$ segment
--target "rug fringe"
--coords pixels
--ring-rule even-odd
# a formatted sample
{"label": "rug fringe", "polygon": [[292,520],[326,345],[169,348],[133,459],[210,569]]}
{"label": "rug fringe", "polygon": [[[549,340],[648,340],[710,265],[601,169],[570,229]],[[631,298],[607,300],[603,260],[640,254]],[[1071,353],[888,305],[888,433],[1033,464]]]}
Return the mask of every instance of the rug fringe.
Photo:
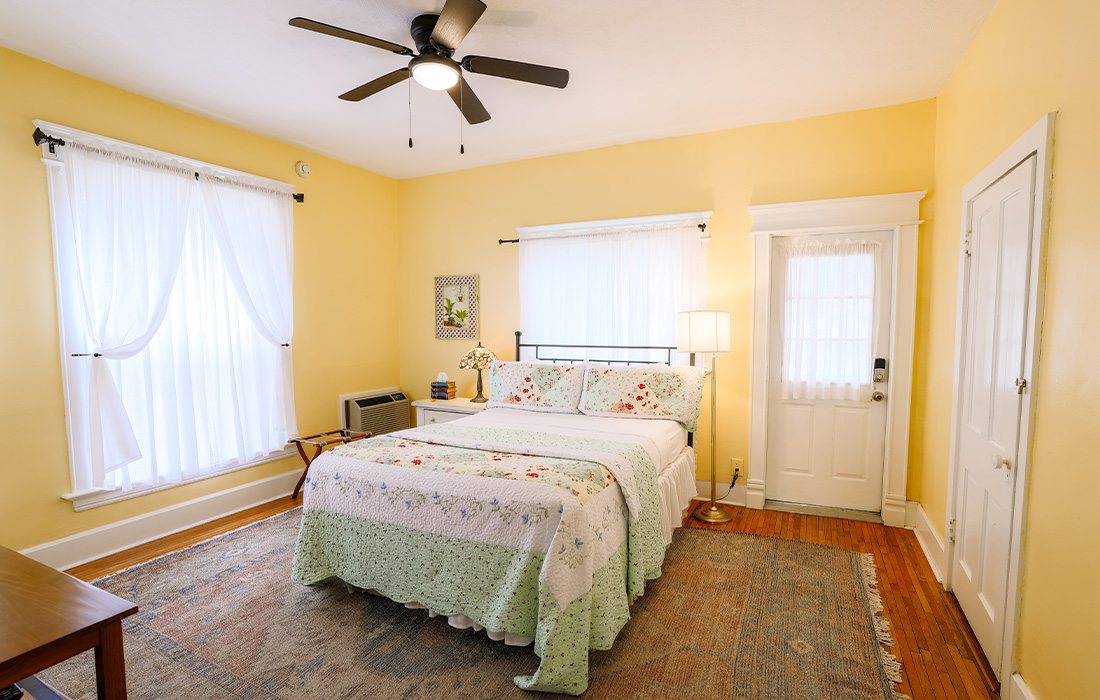
{"label": "rug fringe", "polygon": [[[884,608],[878,586],[876,569],[873,555],[869,553],[860,554],[861,569],[869,601],[875,631],[879,644],[877,648],[881,664],[889,680],[895,684],[902,684],[902,665],[895,655],[886,648],[896,646],[890,630],[890,623],[884,614]],[[909,697],[893,688],[893,700],[911,700]]]}

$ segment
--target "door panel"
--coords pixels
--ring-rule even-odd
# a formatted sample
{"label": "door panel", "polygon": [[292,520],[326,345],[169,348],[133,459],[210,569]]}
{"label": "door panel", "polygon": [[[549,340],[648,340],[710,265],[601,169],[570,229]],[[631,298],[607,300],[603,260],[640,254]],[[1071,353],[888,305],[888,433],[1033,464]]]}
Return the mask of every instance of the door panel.
{"label": "door panel", "polygon": [[[872,278],[874,305],[865,313],[855,309],[860,301],[848,296],[843,284],[831,293],[828,278],[821,282],[822,298],[807,297],[805,289],[794,290],[788,287],[788,259],[773,254],[772,285],[772,317],[769,321],[772,353],[770,360],[767,454],[766,499],[878,512],[881,508],[885,441],[886,401],[872,401],[869,389],[859,400],[823,398],[784,398],[784,315],[792,306],[792,299],[819,311],[802,320],[815,326],[808,330],[803,322],[798,330],[810,335],[828,335],[840,328],[852,335],[851,324],[863,324],[855,334],[871,344],[862,368],[870,386],[874,357],[888,357],[892,282],[892,234],[888,232],[812,236],[813,242],[827,245],[831,241],[877,241]],[[829,263],[819,267],[828,274],[843,275],[853,267]],[[801,353],[797,361],[816,367],[818,356]],[[851,365],[837,368],[837,376],[850,377]],[[885,391],[885,382],[872,387]]]}
{"label": "door panel", "polygon": [[995,673],[999,675],[1003,644],[1013,500],[1022,403],[1015,383],[1023,370],[1031,243],[1031,227],[1035,164],[1033,156],[1019,165],[972,200],[968,286],[966,290],[960,400],[961,418],[958,428],[958,450],[956,472],[956,541],[952,562],[952,588]]}
{"label": "door panel", "polygon": [[[874,455],[869,455],[866,442],[867,431],[875,429],[870,425],[871,412],[867,406],[837,406],[833,411],[834,439],[832,465],[832,474],[836,477],[866,481],[871,476],[870,472],[875,468],[875,464],[869,464],[869,458],[873,459]],[[878,462],[878,468],[881,469],[881,458]]]}
{"label": "door panel", "polygon": [[781,407],[783,424],[794,433],[804,437],[800,440],[785,441],[778,446],[776,457],[778,468],[786,474],[812,475],[812,453],[814,449],[814,408],[813,404],[788,402]]}

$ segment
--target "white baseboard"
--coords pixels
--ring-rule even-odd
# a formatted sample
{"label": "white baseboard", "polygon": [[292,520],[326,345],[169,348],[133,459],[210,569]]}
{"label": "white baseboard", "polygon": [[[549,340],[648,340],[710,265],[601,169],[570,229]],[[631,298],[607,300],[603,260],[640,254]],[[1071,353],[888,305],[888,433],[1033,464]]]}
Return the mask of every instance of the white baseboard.
{"label": "white baseboard", "polygon": [[932,526],[925,511],[919,502],[909,501],[907,505],[906,520],[905,526],[915,532],[917,539],[936,578],[942,585],[947,565],[947,556],[945,543],[937,532]]}
{"label": "white baseboard", "polygon": [[1007,685],[1007,691],[1004,695],[1005,700],[1037,700],[1036,696],[1033,694],[1019,673],[1014,673],[1010,678]]}
{"label": "white baseboard", "polygon": [[22,550],[23,554],[54,568],[64,570],[186,529],[291,494],[301,471],[295,470],[238,486],[82,532]]}
{"label": "white baseboard", "polygon": [[[746,488],[743,484],[739,484],[724,498],[719,498],[717,502],[730,505],[745,506],[746,502],[745,498]],[[709,501],[710,491],[710,480],[704,481],[696,480],[697,496],[692,500],[700,500]],[[723,494],[729,487],[728,485],[718,484],[718,495]]]}
{"label": "white baseboard", "polygon": [[763,509],[766,501],[765,488],[763,480],[750,478],[746,482],[746,487],[745,498],[747,507],[758,509]]}
{"label": "white baseboard", "polygon": [[884,499],[883,505],[880,514],[884,524],[891,527],[896,527],[900,528],[905,527],[908,519],[908,503],[904,497],[893,496],[887,495]]}

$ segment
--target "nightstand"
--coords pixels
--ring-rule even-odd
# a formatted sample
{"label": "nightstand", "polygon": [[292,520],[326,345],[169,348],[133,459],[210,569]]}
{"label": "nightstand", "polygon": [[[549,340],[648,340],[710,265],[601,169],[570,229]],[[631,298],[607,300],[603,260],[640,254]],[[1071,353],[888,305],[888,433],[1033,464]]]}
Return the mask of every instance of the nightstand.
{"label": "nightstand", "polygon": [[412,402],[415,412],[416,425],[421,426],[452,421],[485,410],[486,403],[472,403],[469,398],[457,398],[449,400],[423,399]]}

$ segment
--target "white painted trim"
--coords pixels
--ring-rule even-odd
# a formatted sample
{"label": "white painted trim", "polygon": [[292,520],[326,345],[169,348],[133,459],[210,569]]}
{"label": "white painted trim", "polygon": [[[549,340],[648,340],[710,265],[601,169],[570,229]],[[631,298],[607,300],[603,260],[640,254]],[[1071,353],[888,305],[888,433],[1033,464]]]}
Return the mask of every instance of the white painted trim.
{"label": "white painted trim", "polygon": [[773,234],[780,231],[823,232],[823,229],[838,228],[838,232],[858,230],[862,227],[871,227],[875,230],[881,230],[886,223],[888,228],[919,223],[919,204],[926,192],[907,192],[903,193],[750,206],[749,211],[753,221],[752,234]]}
{"label": "white painted trim", "polygon": [[38,561],[58,569],[67,569],[213,520],[282,497],[289,497],[300,474],[300,470],[294,470],[204,496],[25,549],[21,552]]}
{"label": "white painted trim", "polygon": [[916,306],[917,240],[919,222],[919,204],[925,192],[905,193],[756,206],[748,207],[753,219],[753,300],[750,393],[750,438],[746,501],[749,507],[762,508],[765,500],[770,321],[771,291],[771,252],[773,239],[783,236],[889,231],[893,236],[893,280],[890,340],[887,418],[881,515],[885,524],[901,528],[906,522],[906,494]]}
{"label": "white painted trim", "polygon": [[[745,493],[746,489],[744,485],[739,483],[725,498],[719,498],[717,502],[730,505],[742,506],[746,505]],[[708,480],[696,480],[697,495],[691,500],[705,501],[709,501],[710,487],[711,482]],[[729,486],[718,483],[718,492],[721,493],[730,487]]]}
{"label": "white painted trim", "polygon": [[86,491],[62,494],[61,498],[72,503],[74,511],[79,512],[121,501],[139,497],[191,483],[201,481],[272,462],[296,456],[296,449],[287,447],[245,463],[232,465],[216,471],[205,473],[178,481],[163,482],[143,487],[128,489],[93,488]]}
{"label": "white painted trim", "polygon": [[1013,673],[1008,683],[1006,684],[1007,688],[1002,694],[1005,700],[1038,700],[1032,692],[1022,677],[1019,673]]}
{"label": "white painted trim", "polygon": [[[42,120],[33,120],[32,123],[49,135],[95,148],[122,152],[139,157],[177,167],[195,171],[214,177],[227,177],[289,194],[295,191],[294,185],[288,183],[163,151],[105,136]],[[59,155],[50,156],[44,143],[43,152],[47,160],[60,160]]]}
{"label": "white painted trim", "polygon": [[698,211],[678,214],[647,216],[593,221],[519,227],[515,229],[517,233],[524,237],[536,238],[594,230],[638,226],[655,226],[663,224],[682,224],[695,222],[706,223],[711,219],[713,211]]}
{"label": "white painted trim", "polygon": [[[1005,616],[1005,633],[997,676],[1002,679],[1016,674],[1015,653],[1022,572],[1023,528],[1026,517],[1026,497],[1036,396],[1035,380],[1038,375],[1039,349],[1042,325],[1046,241],[1049,217],[1052,175],[1053,141],[1056,112],[1046,114],[964,186],[962,196],[953,380],[952,417],[948,470],[947,517],[954,520],[957,507],[957,464],[959,456],[959,413],[961,372],[963,352],[962,343],[966,330],[965,306],[969,284],[968,261],[964,247],[971,216],[970,201],[1030,156],[1036,156],[1033,204],[1032,247],[1025,346],[1024,373],[1029,383],[1021,410],[1020,422],[1021,428],[1017,450],[1013,511],[1010,536],[1008,583]],[[945,588],[951,591],[951,576],[954,560],[954,544],[948,542],[945,563]],[[1002,695],[1006,692],[1009,683],[1002,683]]]}
{"label": "white painted trim", "polygon": [[921,504],[915,501],[909,501],[907,505],[905,527],[914,531],[919,544],[937,580],[942,584],[944,580],[944,574],[946,563],[946,548],[943,540],[933,526]]}

